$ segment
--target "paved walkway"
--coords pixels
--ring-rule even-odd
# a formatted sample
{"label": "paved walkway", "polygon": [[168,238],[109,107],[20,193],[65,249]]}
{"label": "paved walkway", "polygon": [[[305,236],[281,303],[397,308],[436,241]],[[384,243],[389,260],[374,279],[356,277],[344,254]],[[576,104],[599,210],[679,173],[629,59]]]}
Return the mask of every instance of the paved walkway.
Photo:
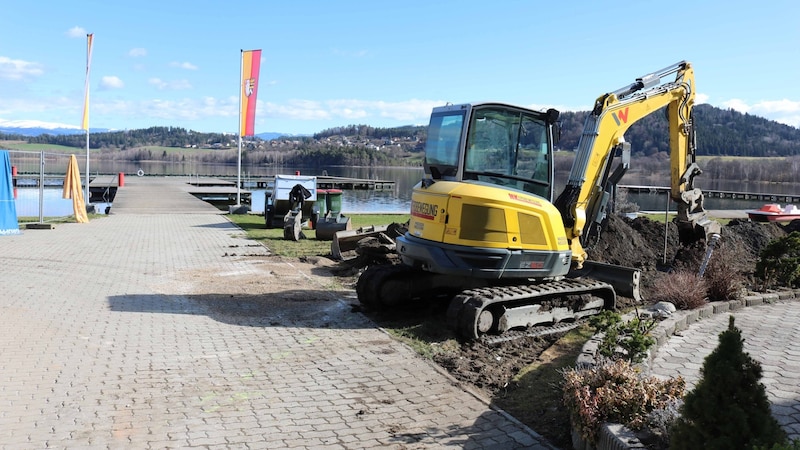
{"label": "paved walkway", "polygon": [[[146,178],[128,179],[109,215],[86,224],[60,224],[52,230],[25,230],[22,235],[2,237],[0,314],[4,318],[0,336],[0,444],[4,448],[313,448],[338,449],[386,448],[403,449],[438,448],[551,448],[537,434],[458,386],[452,379],[389,337],[340,298],[275,302],[259,291],[221,301],[210,293],[197,292],[199,273],[226,283],[227,277],[267,279],[290,263],[263,258],[266,249],[247,247],[248,255],[235,256],[248,242],[228,219],[200,203],[180,208],[164,204],[186,194],[178,188],[153,189],[159,181]],[[325,287],[317,277],[305,277],[288,287],[300,294]]]}
{"label": "paved walkway", "polygon": [[719,334],[727,329],[730,315],[735,316],[735,324],[742,332],[745,351],[762,365],[763,373],[762,382],[766,388],[773,414],[791,439],[800,439],[800,346],[800,300],[744,308],[730,313],[718,314],[694,323],[677,335],[670,337],[667,343],[661,346],[657,351],[651,365],[651,374],[672,377],[679,375],[687,380],[687,391],[693,389],[700,377],[700,370],[707,355],[717,347]]}

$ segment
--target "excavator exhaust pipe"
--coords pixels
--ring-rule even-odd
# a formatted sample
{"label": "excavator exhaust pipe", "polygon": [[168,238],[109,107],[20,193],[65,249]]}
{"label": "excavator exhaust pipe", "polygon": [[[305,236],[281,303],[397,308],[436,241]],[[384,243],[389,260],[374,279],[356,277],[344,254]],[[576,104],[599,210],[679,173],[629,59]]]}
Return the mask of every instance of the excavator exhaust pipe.
{"label": "excavator exhaust pipe", "polygon": [[592,261],[584,261],[582,269],[571,272],[568,276],[572,278],[582,277],[586,277],[598,280],[607,283],[613,287],[617,295],[625,297],[631,298],[638,302],[642,301],[640,290],[640,282],[641,272],[637,269],[616,265]]}

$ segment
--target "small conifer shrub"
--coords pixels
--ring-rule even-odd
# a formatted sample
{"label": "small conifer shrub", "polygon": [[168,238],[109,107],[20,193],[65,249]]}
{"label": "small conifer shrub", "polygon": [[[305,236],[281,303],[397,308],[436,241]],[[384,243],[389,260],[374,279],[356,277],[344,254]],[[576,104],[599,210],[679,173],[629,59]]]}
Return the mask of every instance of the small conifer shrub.
{"label": "small conifer shrub", "polygon": [[743,340],[740,330],[734,326],[734,317],[731,315],[728,329],[720,334],[718,347],[705,359],[701,372],[701,378],[694,390],[686,394],[681,417],[677,419],[670,433],[670,450],[693,450],[697,449],[722,450],[750,449],[760,447],[770,447],[786,442],[786,435],[772,415],[764,386],[760,381],[762,374],[761,365],[743,350]]}

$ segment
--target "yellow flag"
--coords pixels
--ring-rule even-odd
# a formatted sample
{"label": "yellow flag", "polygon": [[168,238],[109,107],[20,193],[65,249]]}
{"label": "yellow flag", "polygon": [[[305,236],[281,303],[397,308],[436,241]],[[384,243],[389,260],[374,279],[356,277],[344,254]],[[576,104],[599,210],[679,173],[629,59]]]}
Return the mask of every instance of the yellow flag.
{"label": "yellow flag", "polygon": [[82,123],[82,129],[88,131],[89,129],[89,80],[92,50],[92,46],[93,34],[87,34],[87,64],[86,68],[85,89],[85,94],[83,114]]}

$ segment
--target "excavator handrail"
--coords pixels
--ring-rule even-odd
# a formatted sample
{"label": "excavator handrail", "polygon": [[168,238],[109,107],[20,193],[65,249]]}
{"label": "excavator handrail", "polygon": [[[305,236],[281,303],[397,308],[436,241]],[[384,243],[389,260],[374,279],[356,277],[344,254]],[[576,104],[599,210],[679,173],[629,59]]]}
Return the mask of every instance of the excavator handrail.
{"label": "excavator handrail", "polygon": [[642,89],[646,89],[658,85],[660,82],[661,78],[685,69],[688,63],[685,60],[666,67],[658,71],[638,77],[635,82],[627,86],[612,92],[616,96],[621,99],[626,96],[638,91]]}

